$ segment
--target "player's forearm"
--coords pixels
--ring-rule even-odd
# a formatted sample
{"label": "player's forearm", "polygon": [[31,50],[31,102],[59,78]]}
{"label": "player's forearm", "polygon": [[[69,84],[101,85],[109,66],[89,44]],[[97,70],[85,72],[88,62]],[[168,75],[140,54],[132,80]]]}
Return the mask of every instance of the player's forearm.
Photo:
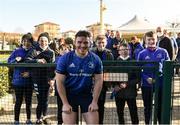
{"label": "player's forearm", "polygon": [[97,80],[97,82],[95,79],[95,84],[93,92],[93,102],[97,103],[98,101],[99,96],[101,92],[103,83],[103,76],[100,76]]}
{"label": "player's forearm", "polygon": [[102,88],[103,87],[99,85],[95,85],[93,95],[93,102],[97,103],[99,96]]}
{"label": "player's forearm", "polygon": [[68,102],[66,94],[66,91],[62,81],[60,80],[56,77],[56,81],[57,83],[56,84],[58,93],[61,99],[63,104],[67,104]]}
{"label": "player's forearm", "polygon": [[58,93],[61,99],[63,104],[67,104],[68,102],[66,95],[66,91],[64,86],[62,84],[57,86],[58,90]]}

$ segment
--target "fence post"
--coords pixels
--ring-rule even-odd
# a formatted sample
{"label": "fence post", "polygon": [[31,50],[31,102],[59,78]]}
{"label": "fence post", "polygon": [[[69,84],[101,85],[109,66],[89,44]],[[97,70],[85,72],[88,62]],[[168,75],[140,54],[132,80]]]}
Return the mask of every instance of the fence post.
{"label": "fence post", "polygon": [[155,80],[155,86],[154,84],[155,88],[153,95],[152,93],[153,98],[152,103],[152,115],[153,113],[152,120],[154,125],[158,124],[157,123],[157,117],[158,109],[157,111],[158,107],[159,97],[158,98],[159,93],[159,89],[158,85],[159,81],[159,65],[158,63],[155,67],[155,77],[156,75]]}
{"label": "fence post", "polygon": [[161,112],[162,110],[161,115],[161,123],[164,124],[170,124],[171,116],[171,89],[172,85],[173,69],[173,62],[171,61],[165,61],[163,65],[164,65],[163,68],[163,74],[164,74],[163,78],[162,99]]}

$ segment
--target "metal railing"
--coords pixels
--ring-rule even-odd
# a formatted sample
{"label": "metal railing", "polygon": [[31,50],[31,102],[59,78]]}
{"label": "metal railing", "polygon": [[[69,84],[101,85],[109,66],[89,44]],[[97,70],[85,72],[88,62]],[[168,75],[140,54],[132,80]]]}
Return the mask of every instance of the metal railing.
{"label": "metal railing", "polygon": [[[152,72],[157,76],[155,81],[158,82],[158,78],[159,72],[158,73],[159,64],[155,62],[133,62],[109,61],[105,61],[103,62],[104,70],[104,79],[106,82],[106,84],[111,84],[107,93],[105,106],[105,110],[104,123],[109,124],[118,124],[118,119],[117,115],[115,102],[114,99],[110,99],[112,88],[113,82],[117,82],[119,80],[123,77],[122,73],[128,73],[133,71],[134,72],[139,73],[144,70],[148,70]],[[172,104],[171,100],[172,96],[168,94],[171,93],[171,87],[168,87],[172,84],[171,79],[173,67],[172,66],[165,63],[164,68],[163,74],[165,75],[164,80],[163,94],[162,105],[162,123],[166,124],[170,123],[170,118],[172,110],[170,104]],[[5,97],[7,96],[1,98],[0,103],[0,123],[13,123],[14,119],[14,93],[11,93],[10,96]],[[10,64],[0,63],[0,67],[3,68],[7,68],[7,67],[12,69],[18,67],[20,67],[37,68],[37,72],[39,67],[55,68],[56,64]],[[57,123],[57,118],[56,120],[57,112],[57,106],[56,97],[53,95],[50,96],[48,114],[50,119],[54,122],[52,123]],[[158,92],[158,88],[155,82],[155,91],[153,95],[151,121],[151,123],[156,124],[157,124],[157,112]],[[141,95],[141,91],[139,88],[138,94],[136,99],[138,108],[138,113],[140,124],[145,124],[144,121],[144,108],[142,99]],[[36,106],[37,102],[35,93],[34,95],[33,93],[32,106],[32,121],[36,121],[36,112],[35,114]],[[124,113],[125,121],[126,123],[131,124],[131,121],[129,113],[127,106],[126,105]],[[26,117],[25,112],[25,106],[23,103],[20,117],[21,121],[25,121]],[[144,65],[148,63],[149,64],[150,63],[154,65],[150,67]],[[3,71],[0,75],[4,74]]]}

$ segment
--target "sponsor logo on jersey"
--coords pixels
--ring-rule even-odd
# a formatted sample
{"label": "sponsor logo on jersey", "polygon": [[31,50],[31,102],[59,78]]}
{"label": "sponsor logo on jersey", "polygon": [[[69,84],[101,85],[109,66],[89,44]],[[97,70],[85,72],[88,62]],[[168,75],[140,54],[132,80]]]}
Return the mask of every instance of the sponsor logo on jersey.
{"label": "sponsor logo on jersey", "polygon": [[145,60],[149,60],[150,58],[151,57],[147,56],[146,55]]}
{"label": "sponsor logo on jersey", "polygon": [[75,67],[74,63],[72,63],[68,66],[71,68],[74,68]]}

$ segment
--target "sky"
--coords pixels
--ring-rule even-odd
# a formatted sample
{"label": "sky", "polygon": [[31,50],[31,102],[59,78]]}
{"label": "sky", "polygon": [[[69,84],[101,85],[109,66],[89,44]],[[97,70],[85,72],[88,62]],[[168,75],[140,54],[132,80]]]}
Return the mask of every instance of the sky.
{"label": "sky", "polygon": [[[19,33],[33,32],[34,26],[40,24],[44,22],[52,22],[56,23],[60,25],[60,33],[69,30],[76,30],[85,29],[85,25],[86,26],[99,22],[99,6],[100,0],[0,0],[0,31],[5,32],[21,32]],[[178,21],[180,18],[180,10],[179,6],[180,4],[180,0],[103,0],[104,3],[107,9],[104,14],[104,22],[110,24],[115,28],[120,26],[128,21],[136,15],[141,16],[139,17],[145,18],[151,23],[156,25],[160,25],[167,24],[167,22]]]}

